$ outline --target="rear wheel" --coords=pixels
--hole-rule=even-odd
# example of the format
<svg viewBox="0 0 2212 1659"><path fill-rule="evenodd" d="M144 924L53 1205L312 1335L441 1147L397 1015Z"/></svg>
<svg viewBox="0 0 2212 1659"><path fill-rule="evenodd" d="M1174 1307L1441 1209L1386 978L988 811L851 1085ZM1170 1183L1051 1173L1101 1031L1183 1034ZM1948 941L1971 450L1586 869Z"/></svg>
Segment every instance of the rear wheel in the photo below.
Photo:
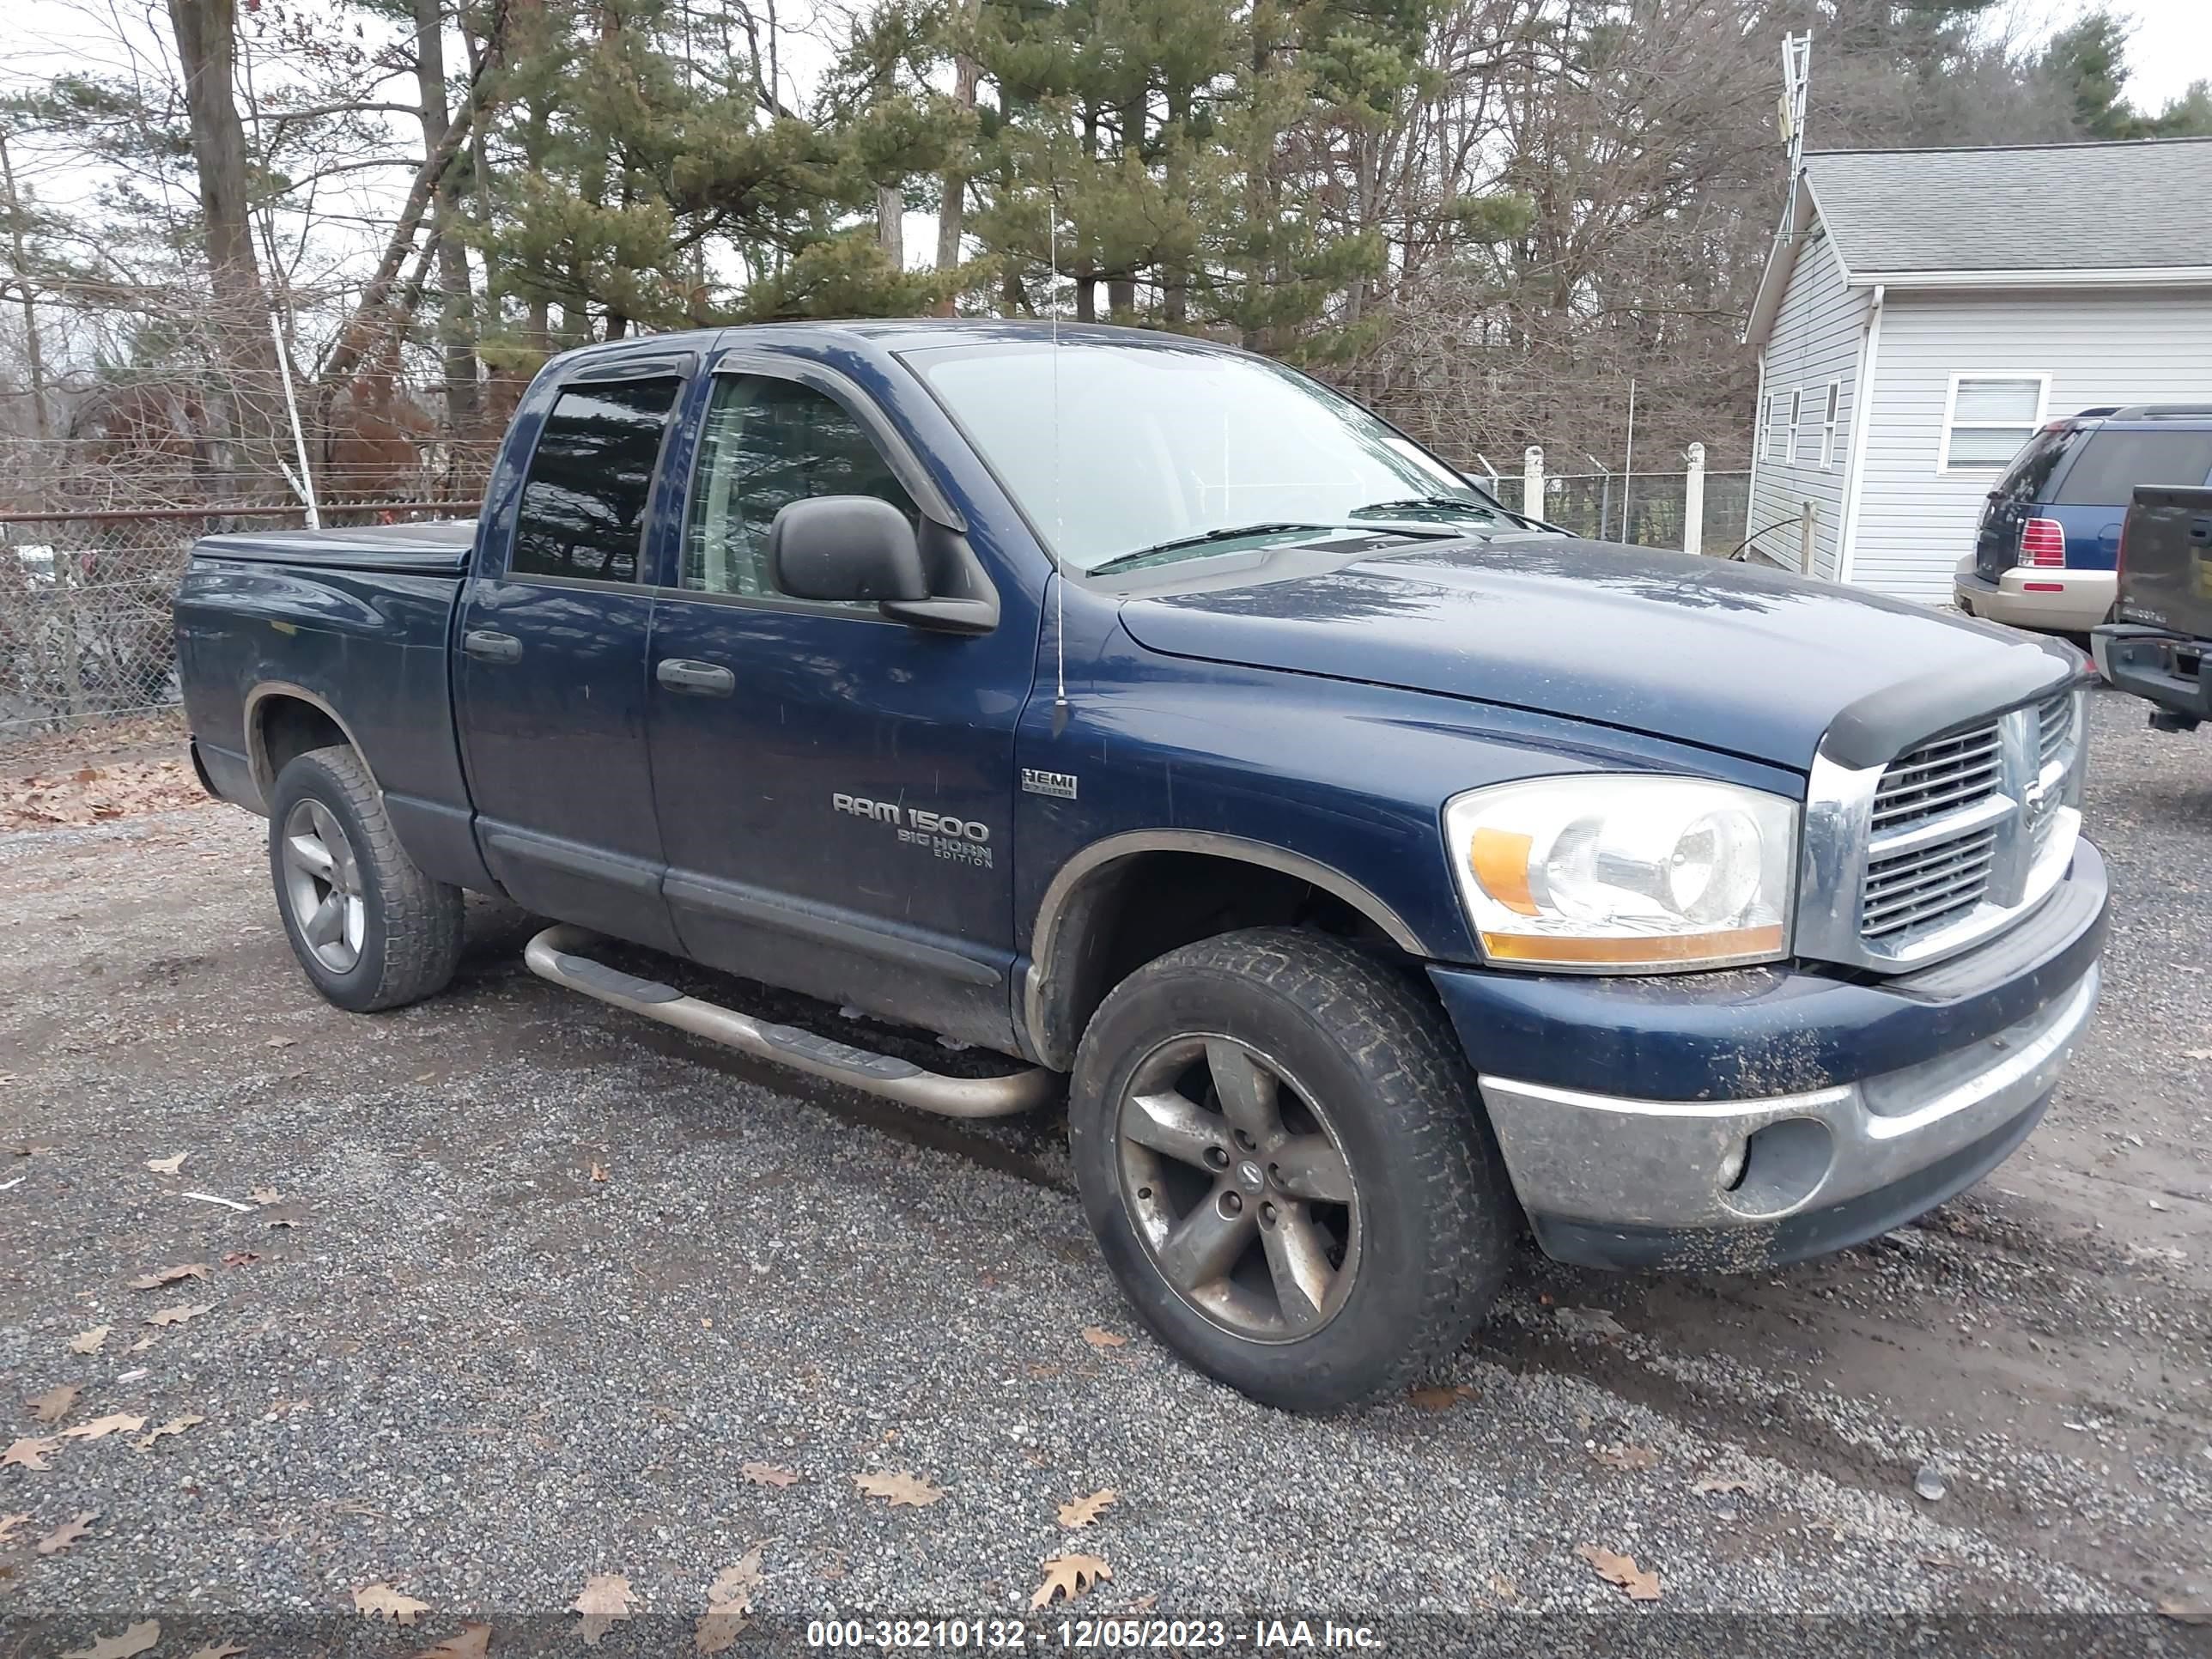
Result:
<svg viewBox="0 0 2212 1659"><path fill-rule="evenodd" d="M1134 973L1102 1006L1081 1042L1069 1098L1074 1164L1087 1214L1111 1270L1146 1322L1196 1367L1265 1402L1296 1410L1328 1410L1405 1382L1462 1342L1496 1296L1518 1217L1458 1045L1439 1010L1372 957L1328 936L1273 929L1229 934L1175 951Z"/></svg>
<svg viewBox="0 0 2212 1659"><path fill-rule="evenodd" d="M301 754L279 774L270 805L270 860L278 908L295 956L310 981L326 1000L353 1012L393 1008L435 993L449 982L458 961L464 927L461 890L430 879L407 857L392 830L380 793L358 757L349 747L334 746Z"/></svg>

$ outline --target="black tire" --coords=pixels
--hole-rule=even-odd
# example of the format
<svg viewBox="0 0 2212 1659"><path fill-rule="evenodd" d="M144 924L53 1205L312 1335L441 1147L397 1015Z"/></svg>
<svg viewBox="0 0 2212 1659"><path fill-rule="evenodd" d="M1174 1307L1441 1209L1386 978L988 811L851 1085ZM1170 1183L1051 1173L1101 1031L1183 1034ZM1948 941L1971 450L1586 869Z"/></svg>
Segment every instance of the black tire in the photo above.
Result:
<svg viewBox="0 0 2212 1659"><path fill-rule="evenodd" d="M1301 1412L1327 1412L1407 1384L1463 1343L1495 1300L1522 1220L1465 1060L1443 1011L1376 957L1331 936L1266 928L1216 937L1170 952L1133 974L1106 999L1084 1033L1070 1085L1073 1164L1088 1218L1110 1268L1139 1317L1194 1367L1266 1404ZM1275 1061L1291 1112L1310 1110L1340 1155L1358 1190L1356 1270L1319 1327L1258 1339L1211 1315L1171 1285L1136 1219L1152 1186L1125 1194L1126 1147L1117 1127L1132 1080L1174 1065L1180 1046L1201 1035L1227 1038ZM1206 1170L1155 1162L1186 1188ZM1241 1163L1218 1177L1217 1196L1253 1165ZM1355 1231L1348 1203L1336 1243ZM1237 1272L1253 1278L1249 1253Z"/></svg>
<svg viewBox="0 0 2212 1659"><path fill-rule="evenodd" d="M449 983L457 966L463 939L464 901L461 890L428 878L404 853L388 818L380 793L355 750L341 744L302 753L285 765L276 781L270 805L269 854L277 907L295 957L315 990L334 1005L352 1012L393 1009L434 994ZM288 859L286 828L298 812L318 811L329 814L350 856L349 886L360 902L359 942L339 954L351 957L349 965L334 965L309 941L289 884L300 877L300 865Z"/></svg>

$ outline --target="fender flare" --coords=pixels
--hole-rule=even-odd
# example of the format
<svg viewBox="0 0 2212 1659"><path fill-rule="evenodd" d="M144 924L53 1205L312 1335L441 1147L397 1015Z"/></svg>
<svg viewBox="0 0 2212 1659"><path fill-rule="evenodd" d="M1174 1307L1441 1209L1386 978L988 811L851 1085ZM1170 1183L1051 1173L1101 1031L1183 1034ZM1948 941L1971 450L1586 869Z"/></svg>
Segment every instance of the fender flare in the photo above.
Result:
<svg viewBox="0 0 2212 1659"><path fill-rule="evenodd" d="M1417 957L1430 954L1407 922L1370 890L1331 866L1268 843L1215 832L1159 829L1121 832L1092 842L1071 856L1057 871L1041 901L1030 934L1028 967L1022 981L1021 1026L1036 1059L1055 1070L1072 1069L1078 1036L1067 1011L1085 966L1080 952L1091 901L1111 889L1107 873L1120 862L1152 852L1182 852L1212 856L1282 872L1331 894L1369 920L1399 948Z"/></svg>
<svg viewBox="0 0 2212 1659"><path fill-rule="evenodd" d="M246 696L243 710L243 725L250 775L264 805L273 796L275 776L269 763L259 711L261 704L273 698L283 697L299 701L317 709L333 722L357 756L380 794L383 789L366 752L345 718L324 696L293 682L272 681L258 682Z"/></svg>

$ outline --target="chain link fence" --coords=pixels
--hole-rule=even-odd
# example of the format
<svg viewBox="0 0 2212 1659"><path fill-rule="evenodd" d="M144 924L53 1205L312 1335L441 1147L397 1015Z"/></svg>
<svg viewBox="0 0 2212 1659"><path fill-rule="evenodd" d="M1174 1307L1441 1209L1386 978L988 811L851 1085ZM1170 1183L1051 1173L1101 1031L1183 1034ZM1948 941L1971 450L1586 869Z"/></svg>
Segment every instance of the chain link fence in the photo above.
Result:
<svg viewBox="0 0 2212 1659"><path fill-rule="evenodd" d="M179 698L171 601L193 542L202 535L238 528L298 526L305 519L298 507L222 509L168 507L88 513L0 515L0 762L37 752L85 731L173 710ZM1683 545L1686 473L1552 475L1544 480L1546 518L1577 534L1672 549ZM1724 555L1735 541L1747 506L1748 473L1705 473L1705 551ZM386 522L466 514L471 506L416 500L350 504L325 516L337 523ZM1521 506L1522 480L1508 475L1496 485L1509 506Z"/></svg>
<svg viewBox="0 0 2212 1659"><path fill-rule="evenodd" d="M49 514L0 515L0 759L33 752L56 738L173 708L179 698L171 602L194 541L202 535L234 529L298 526L305 521L301 508L260 507L216 512L202 509L146 509L74 515ZM465 513L451 505L409 501L361 504L334 516L347 523L388 522Z"/></svg>
<svg viewBox="0 0 2212 1659"><path fill-rule="evenodd" d="M1685 544L1688 473L1678 471L1624 475L1607 473L1547 474L1544 479L1544 518L1579 536L1680 550ZM1739 540L1749 506L1749 471L1705 471L1700 552L1717 556L1726 556ZM1508 506L1519 508L1524 498L1522 477L1508 473L1492 485Z"/></svg>

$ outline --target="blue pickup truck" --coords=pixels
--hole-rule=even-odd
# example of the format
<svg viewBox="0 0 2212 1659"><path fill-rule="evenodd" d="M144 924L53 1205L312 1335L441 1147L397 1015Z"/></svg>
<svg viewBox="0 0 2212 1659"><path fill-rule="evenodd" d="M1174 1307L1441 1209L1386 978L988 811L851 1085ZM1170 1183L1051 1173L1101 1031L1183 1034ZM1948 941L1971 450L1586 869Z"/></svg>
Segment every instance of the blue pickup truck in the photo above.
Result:
<svg viewBox="0 0 2212 1659"><path fill-rule="evenodd" d="M623 1008L926 1110L980 1116L1066 1100L1076 1179L1107 1263L1141 1318L1194 1365L1268 1403L1324 1410L1401 1383L1463 1340L1494 1297L1523 1230L1557 1259L1618 1268L1759 1269L1877 1236L1969 1186L2018 1146L2042 1115L2097 997L2107 883L2080 825L2086 668L2069 646L1776 573L1571 538L1514 514L1380 419L1287 368L1202 341L1109 328L948 321L756 327L629 340L556 357L524 398L474 524L210 537L197 548L176 604L192 757L211 793L265 815L277 908L307 977L342 1009L382 1010L437 992L455 967L465 890L502 896L550 921L526 953L538 975ZM677 988L652 952L686 959L967 1046L959 1066Z"/></svg>

